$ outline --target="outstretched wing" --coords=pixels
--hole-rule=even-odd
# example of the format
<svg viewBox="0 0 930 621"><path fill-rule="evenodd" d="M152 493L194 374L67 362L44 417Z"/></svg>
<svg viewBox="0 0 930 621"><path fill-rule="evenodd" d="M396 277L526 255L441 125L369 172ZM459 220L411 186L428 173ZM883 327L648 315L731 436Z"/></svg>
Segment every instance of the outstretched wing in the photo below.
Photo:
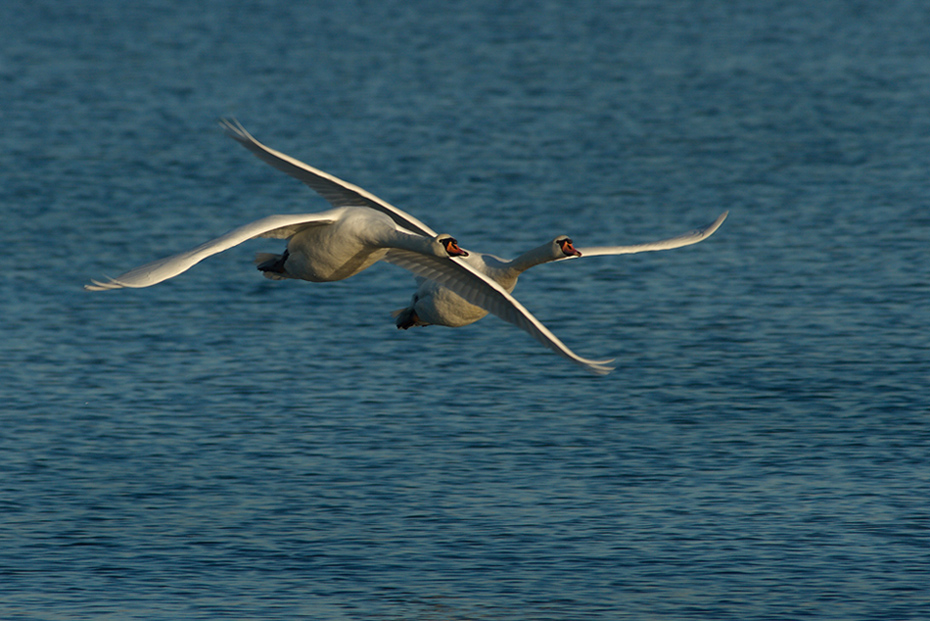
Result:
<svg viewBox="0 0 930 621"><path fill-rule="evenodd" d="M269 216L237 228L220 237L204 243L190 250L155 261L133 269L105 282L95 280L84 288L91 291L99 291L126 287L131 288L147 287L181 274L204 259L256 237L288 238L298 231L307 227L327 224L335 222L342 208L314 214L286 215L277 215Z"/></svg>
<svg viewBox="0 0 930 621"><path fill-rule="evenodd" d="M697 243L709 237L719 228L728 215L728 211L721 214L714 222L681 235L671 238L654 242L625 246L608 246L581 248L577 248L581 254L581 258L594 256L628 254L677 248ZM569 259L580 258L572 256L558 259L559 261Z"/></svg>
<svg viewBox="0 0 930 621"><path fill-rule="evenodd" d="M581 357L571 350L519 302L496 282L458 258L447 260L398 249L391 249L384 260L413 272L417 275L437 282L453 291L470 303L480 307L526 331L538 341L555 352L596 374L603 375L612 371L610 364L614 360L593 360Z"/></svg>
<svg viewBox="0 0 930 621"><path fill-rule="evenodd" d="M436 237L436 232L417 219L361 188L308 165L294 158L265 146L248 133L239 122L231 118L220 119L220 125L225 129L227 134L251 151L260 159L277 169L296 178L307 185L335 207L355 206L374 209L387 215L402 228L429 237Z"/></svg>

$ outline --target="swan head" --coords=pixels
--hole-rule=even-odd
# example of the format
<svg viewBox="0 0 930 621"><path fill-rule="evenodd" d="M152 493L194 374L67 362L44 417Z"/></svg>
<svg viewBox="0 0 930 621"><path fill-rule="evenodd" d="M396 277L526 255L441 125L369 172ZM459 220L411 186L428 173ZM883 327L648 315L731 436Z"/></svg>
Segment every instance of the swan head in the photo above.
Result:
<svg viewBox="0 0 930 621"><path fill-rule="evenodd" d="M561 235L553 240L554 247L553 250L555 251L558 258L569 257L581 257L582 253L575 248L571 239L565 235Z"/></svg>
<svg viewBox="0 0 930 621"><path fill-rule="evenodd" d="M459 247L457 241L452 237L448 235L440 235L435 239L442 247L445 252L449 256L468 256L469 253Z"/></svg>

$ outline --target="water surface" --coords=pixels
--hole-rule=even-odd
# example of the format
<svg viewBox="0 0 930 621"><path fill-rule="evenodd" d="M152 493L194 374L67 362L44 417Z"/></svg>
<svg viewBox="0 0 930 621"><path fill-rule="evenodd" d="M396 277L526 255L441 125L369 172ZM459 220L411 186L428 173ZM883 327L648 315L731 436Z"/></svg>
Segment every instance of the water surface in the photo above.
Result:
<svg viewBox="0 0 930 621"><path fill-rule="evenodd" d="M928 356L930 11L920 2L738 2L715 8L688 2L532 3L361 3L209 2L199 7L154 0L142 3L30 2L0 26L2 246L0 372L0 617L12 619L921 619L930 615ZM89 294L81 284L184 249L268 213L322 210L326 204L222 135L214 121L231 113L265 143L358 184L473 248L510 256L566 232L581 246L634 243L676 235L730 210L730 218L710 240L682 250L551 264L524 275L516 292L521 301L582 356L617 356L617 371L601 379L587 374L493 317L465 329L395 330L389 313L409 300L414 280L396 267L378 266L344 283L266 282L251 266L252 253L279 249L273 240L246 243L152 289Z"/></svg>

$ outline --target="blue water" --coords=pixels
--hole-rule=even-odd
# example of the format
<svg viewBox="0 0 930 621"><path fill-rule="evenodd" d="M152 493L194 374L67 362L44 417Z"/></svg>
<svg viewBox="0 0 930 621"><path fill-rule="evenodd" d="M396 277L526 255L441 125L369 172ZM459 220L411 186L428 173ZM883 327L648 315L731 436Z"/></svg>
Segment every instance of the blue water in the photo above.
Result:
<svg viewBox="0 0 930 621"><path fill-rule="evenodd" d="M927 619L930 611L930 10L924 1L550 2L113 2L34 0L0 20L0 583L0 619L527 619ZM464 329L395 330L389 314L413 293L413 278L389 265L334 284L266 281L250 265L254 251L279 251L279 241L251 241L154 288L89 294L81 284L187 248L266 214L323 210L326 204L222 135L215 119L233 114L261 141L373 191L469 247L510 256L566 232L581 246L634 243L679 234L730 209L730 217L712 239L682 250L544 265L523 276L515 294L582 356L618 358L614 374L594 378L493 316Z"/></svg>

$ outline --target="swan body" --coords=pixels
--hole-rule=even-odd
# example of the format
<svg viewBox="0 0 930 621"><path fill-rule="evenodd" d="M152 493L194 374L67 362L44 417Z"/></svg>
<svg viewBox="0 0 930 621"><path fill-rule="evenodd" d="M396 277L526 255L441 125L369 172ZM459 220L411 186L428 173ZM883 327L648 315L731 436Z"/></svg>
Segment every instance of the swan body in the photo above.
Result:
<svg viewBox="0 0 930 621"><path fill-rule="evenodd" d="M320 213L270 216L237 228L224 235L184 252L143 265L105 282L95 280L84 288L91 291L148 287L183 273L206 258L257 237L283 238L290 240L284 255L259 254L258 259L259 267L271 278L295 278L318 282L342 280L358 273L384 257L391 248L423 253L434 259L445 260L450 256L463 255L453 238L446 235L422 236L403 231L387 216L366 208L343 207ZM268 263L273 256L277 261Z"/></svg>
<svg viewBox="0 0 930 621"><path fill-rule="evenodd" d="M286 253L281 255L259 254L255 263L271 279L294 278L317 282L331 282L351 277L383 259L391 248L406 249L440 258L463 255L464 251L456 250L453 239L446 234L427 237L402 231L388 216L367 208L343 207L326 213L335 214L327 224L314 223L299 228L288 241Z"/></svg>
<svg viewBox="0 0 930 621"><path fill-rule="evenodd" d="M514 290L519 275L530 268L546 263L584 257L626 254L671 249L698 243L713 234L727 217L728 212L724 212L714 222L678 236L658 241L626 246L607 246L576 249L569 237L562 235L509 261L490 254L471 252L462 260L500 285L509 293ZM487 315L487 311L470 303L450 290L433 281L418 278L418 287L412 298L410 306L393 312L398 328L405 329L416 326L438 325L460 327L471 324Z"/></svg>
<svg viewBox="0 0 930 621"><path fill-rule="evenodd" d="M272 279L294 278L318 282L341 280L358 273L381 259L413 272L418 278L436 282L469 304L491 313L524 330L545 346L595 374L610 373L612 360L591 360L574 353L495 280L464 260L468 256L451 236L438 234L417 219L362 189L261 144L234 119L222 119L221 124L229 135L265 162L303 182L329 202L335 208L321 213L269 216L242 226L192 249L138 267L106 281L93 281L84 288L91 291L147 287L181 274L206 258L257 237L288 239L287 249L280 255L263 253L257 256L258 269Z"/></svg>
<svg viewBox="0 0 930 621"><path fill-rule="evenodd" d="M460 296L434 281L418 278L418 288L413 297L411 306L394 312L398 327L405 329L413 326L442 325L452 327L461 327L475 322L487 315L487 310L469 303ZM571 239L563 235L547 243L527 252L513 260L508 261L487 253L470 253L463 261L496 282L509 294L515 288L519 275L533 266L571 256L576 256L578 251L574 249Z"/></svg>

